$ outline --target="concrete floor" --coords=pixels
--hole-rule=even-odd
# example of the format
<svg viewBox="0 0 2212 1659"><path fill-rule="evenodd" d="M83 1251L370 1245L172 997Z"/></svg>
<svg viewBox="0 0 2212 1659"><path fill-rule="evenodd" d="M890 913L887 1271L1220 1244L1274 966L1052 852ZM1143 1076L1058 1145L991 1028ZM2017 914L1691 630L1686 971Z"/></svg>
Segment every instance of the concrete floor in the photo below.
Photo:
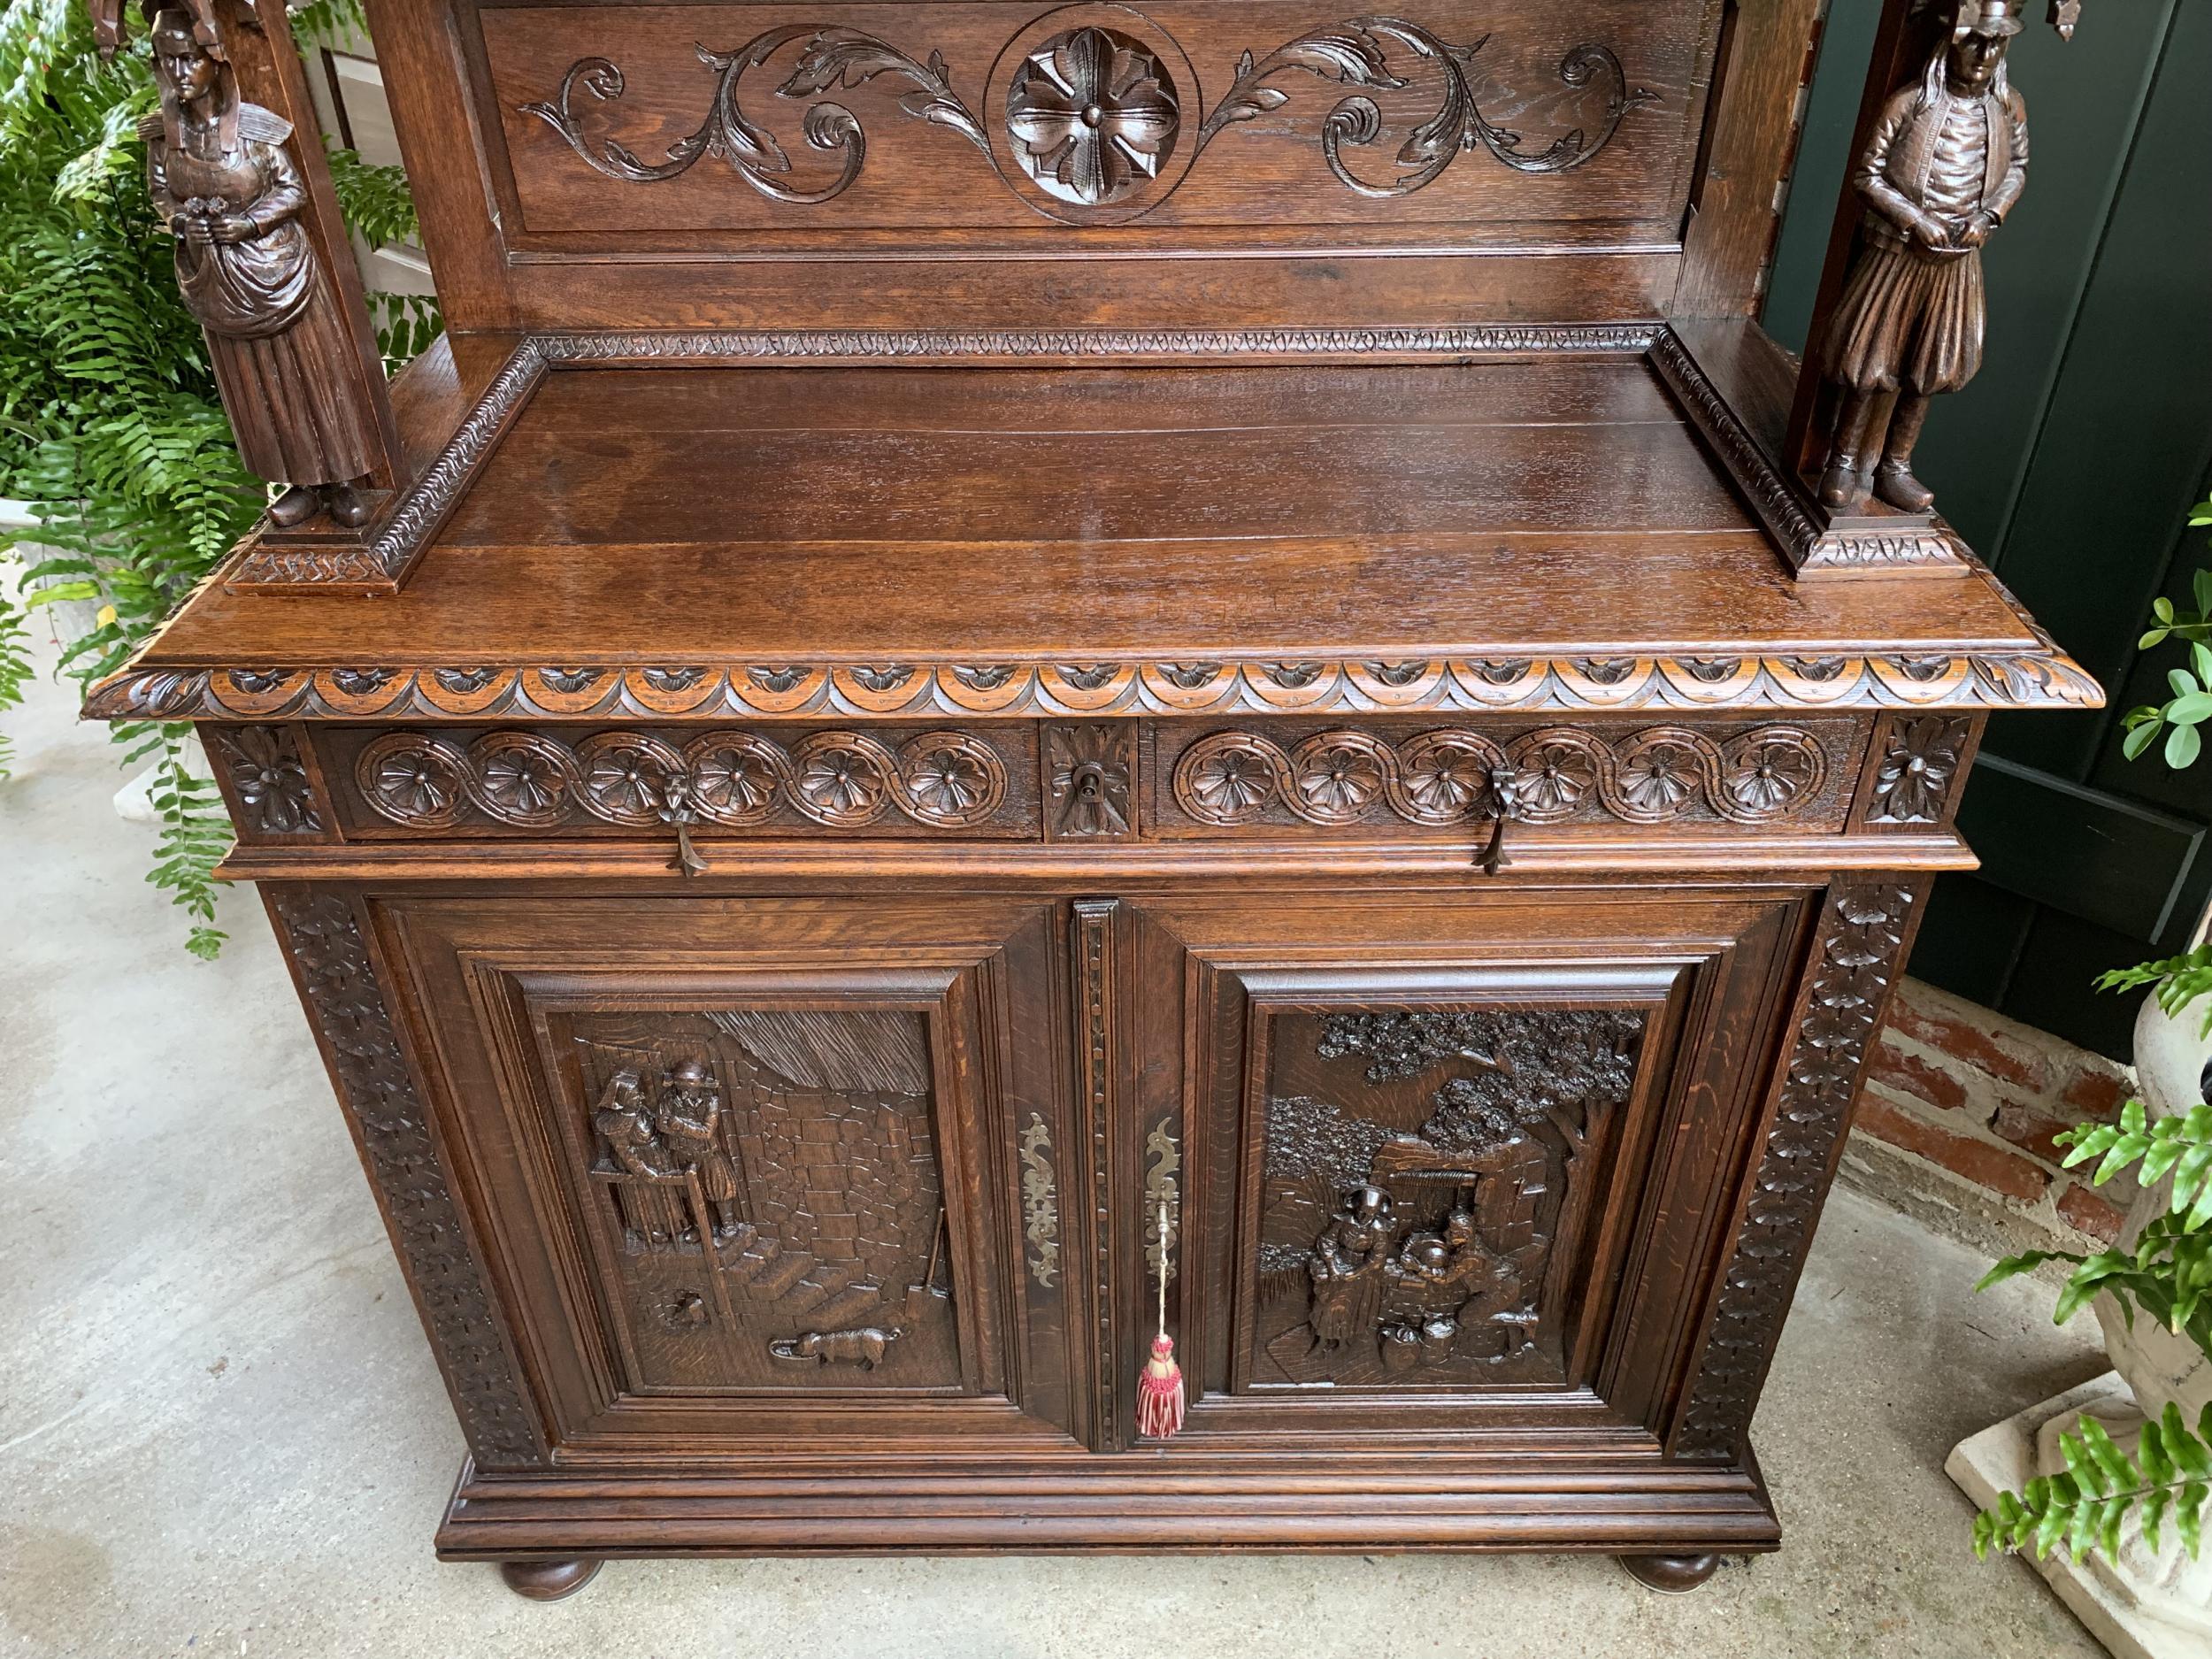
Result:
<svg viewBox="0 0 2212 1659"><path fill-rule="evenodd" d="M429 1542L463 1447L355 1157L258 908L239 893L225 907L233 943L215 965L188 959L164 896L143 884L150 833L110 810L118 776L103 732L74 726L67 695L45 682L4 719L18 745L17 776L0 795L0 1651L33 1655L589 1655L794 1654L814 1659L1154 1655L1395 1655L1756 1658L2093 1655L2099 1651L2025 1564L1971 1559L1968 1506L1939 1471L1957 1439L2102 1369L2087 1327L2055 1331L2043 1285L1970 1294L1982 1262L1858 1195L1832 1203L1757 1424L1756 1439L1788 1535L1781 1555L1733 1563L1693 1596L1651 1595L1604 1558L1268 1557L614 1563L574 1601L539 1607L510 1595L488 1567L438 1565Z"/></svg>

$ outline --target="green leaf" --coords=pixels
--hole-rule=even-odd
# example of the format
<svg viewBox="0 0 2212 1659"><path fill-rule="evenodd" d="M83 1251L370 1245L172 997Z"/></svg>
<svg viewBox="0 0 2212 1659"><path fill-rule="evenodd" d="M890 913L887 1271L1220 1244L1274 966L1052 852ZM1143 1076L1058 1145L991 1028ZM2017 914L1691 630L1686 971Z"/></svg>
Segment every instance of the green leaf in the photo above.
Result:
<svg viewBox="0 0 2212 1659"><path fill-rule="evenodd" d="M2192 726L2200 724L2208 718L2212 718L2212 694L2199 691L2178 696L2169 704L2164 711L2166 719L2172 724Z"/></svg>
<svg viewBox="0 0 2212 1659"><path fill-rule="evenodd" d="M2123 753L2130 760L2139 759L2155 741L2162 726L2162 717L2157 717L2155 710L2141 710L2154 715L2151 720L2136 724L2128 730L2123 739Z"/></svg>
<svg viewBox="0 0 2212 1659"><path fill-rule="evenodd" d="M2196 730L2191 726L2177 726L2170 730L2163 752L2165 762L2173 770L2184 770L2194 763L2200 750L2200 742Z"/></svg>

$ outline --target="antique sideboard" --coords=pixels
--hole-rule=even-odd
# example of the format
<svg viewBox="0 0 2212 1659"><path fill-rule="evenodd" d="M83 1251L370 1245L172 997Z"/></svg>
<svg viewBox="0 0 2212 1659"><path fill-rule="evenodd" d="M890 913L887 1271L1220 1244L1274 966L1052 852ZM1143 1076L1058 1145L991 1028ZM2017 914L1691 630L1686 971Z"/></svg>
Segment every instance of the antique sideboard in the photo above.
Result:
<svg viewBox="0 0 2212 1659"><path fill-rule="evenodd" d="M1972 863L1952 818L1990 711L2093 706L2101 695L1962 546L1909 472L1919 418L1980 356L1980 248L2020 196L2026 116L2001 61L2022 21L2001 0L1888 1L1810 352L1801 366L1755 325L1823 0L1426 0L1408 16L1345 18L1288 0L1110 4L370 0L449 333L386 388L280 7L187 0L149 14L165 93L147 142L250 463L287 489L229 563L88 707L99 718L198 722L238 832L225 872L259 885L469 1444L437 1548L549 1598L621 1555L913 1550L1517 1548L1609 1551L1666 1589L1780 1538L1747 1432L1927 881ZM1140 1435L1133 1406L1164 1291L1189 1406L1171 1439Z"/></svg>

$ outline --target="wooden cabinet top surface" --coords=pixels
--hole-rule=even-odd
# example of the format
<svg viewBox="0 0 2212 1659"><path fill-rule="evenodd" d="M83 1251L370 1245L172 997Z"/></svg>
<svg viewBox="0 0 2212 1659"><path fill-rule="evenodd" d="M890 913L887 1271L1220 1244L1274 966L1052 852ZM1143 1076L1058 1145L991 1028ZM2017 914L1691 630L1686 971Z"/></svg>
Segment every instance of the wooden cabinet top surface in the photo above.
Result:
<svg viewBox="0 0 2212 1659"><path fill-rule="evenodd" d="M837 679L863 713L910 711L922 692L963 712L1253 707L1541 705L1607 707L2070 703L2094 693L1987 577L1797 580L1644 355L1549 353L1506 360L1036 366L555 365L539 373L460 484L403 593L360 602L208 588L104 699L157 690L204 714L471 714L485 674L531 674L547 715L600 711L618 674L603 674L563 701L565 671L629 670L649 712L780 713L795 686ZM453 410L484 409L448 364ZM401 406L417 427L442 419L421 396Z"/></svg>

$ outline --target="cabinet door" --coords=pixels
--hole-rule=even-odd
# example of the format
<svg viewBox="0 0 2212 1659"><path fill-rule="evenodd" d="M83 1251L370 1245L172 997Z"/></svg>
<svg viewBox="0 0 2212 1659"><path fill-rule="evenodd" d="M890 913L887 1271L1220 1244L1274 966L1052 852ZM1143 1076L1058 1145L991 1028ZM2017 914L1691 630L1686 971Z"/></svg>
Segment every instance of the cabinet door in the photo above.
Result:
<svg viewBox="0 0 2212 1659"><path fill-rule="evenodd" d="M1060 1133L1051 909L1010 901L399 900L384 910L416 979L457 1141L491 1224L532 1365L566 1456L634 1453L653 1438L701 1447L983 1436L1064 1444L1071 1420L1056 1304L1025 1307L1021 1276L1036 1247L1020 1227L1017 1160Z"/></svg>
<svg viewBox="0 0 2212 1659"><path fill-rule="evenodd" d="M1157 1210L1172 1211L1171 1319L1183 1340L1194 1398L1184 1447L1243 1435L1392 1432L1446 1436L1498 1428L1586 1429L1612 1451L1657 1443L1687 1356L1691 1321L1716 1266L1747 1129L1770 1071L1778 1011L1806 918L1799 898L1621 889L1316 899L1293 895L1125 904L1115 919L1145 1063L1132 1074L1130 1191L1142 1220L1122 1248L1123 1276L1145 1284L1122 1358L1133 1369L1157 1284Z"/></svg>

